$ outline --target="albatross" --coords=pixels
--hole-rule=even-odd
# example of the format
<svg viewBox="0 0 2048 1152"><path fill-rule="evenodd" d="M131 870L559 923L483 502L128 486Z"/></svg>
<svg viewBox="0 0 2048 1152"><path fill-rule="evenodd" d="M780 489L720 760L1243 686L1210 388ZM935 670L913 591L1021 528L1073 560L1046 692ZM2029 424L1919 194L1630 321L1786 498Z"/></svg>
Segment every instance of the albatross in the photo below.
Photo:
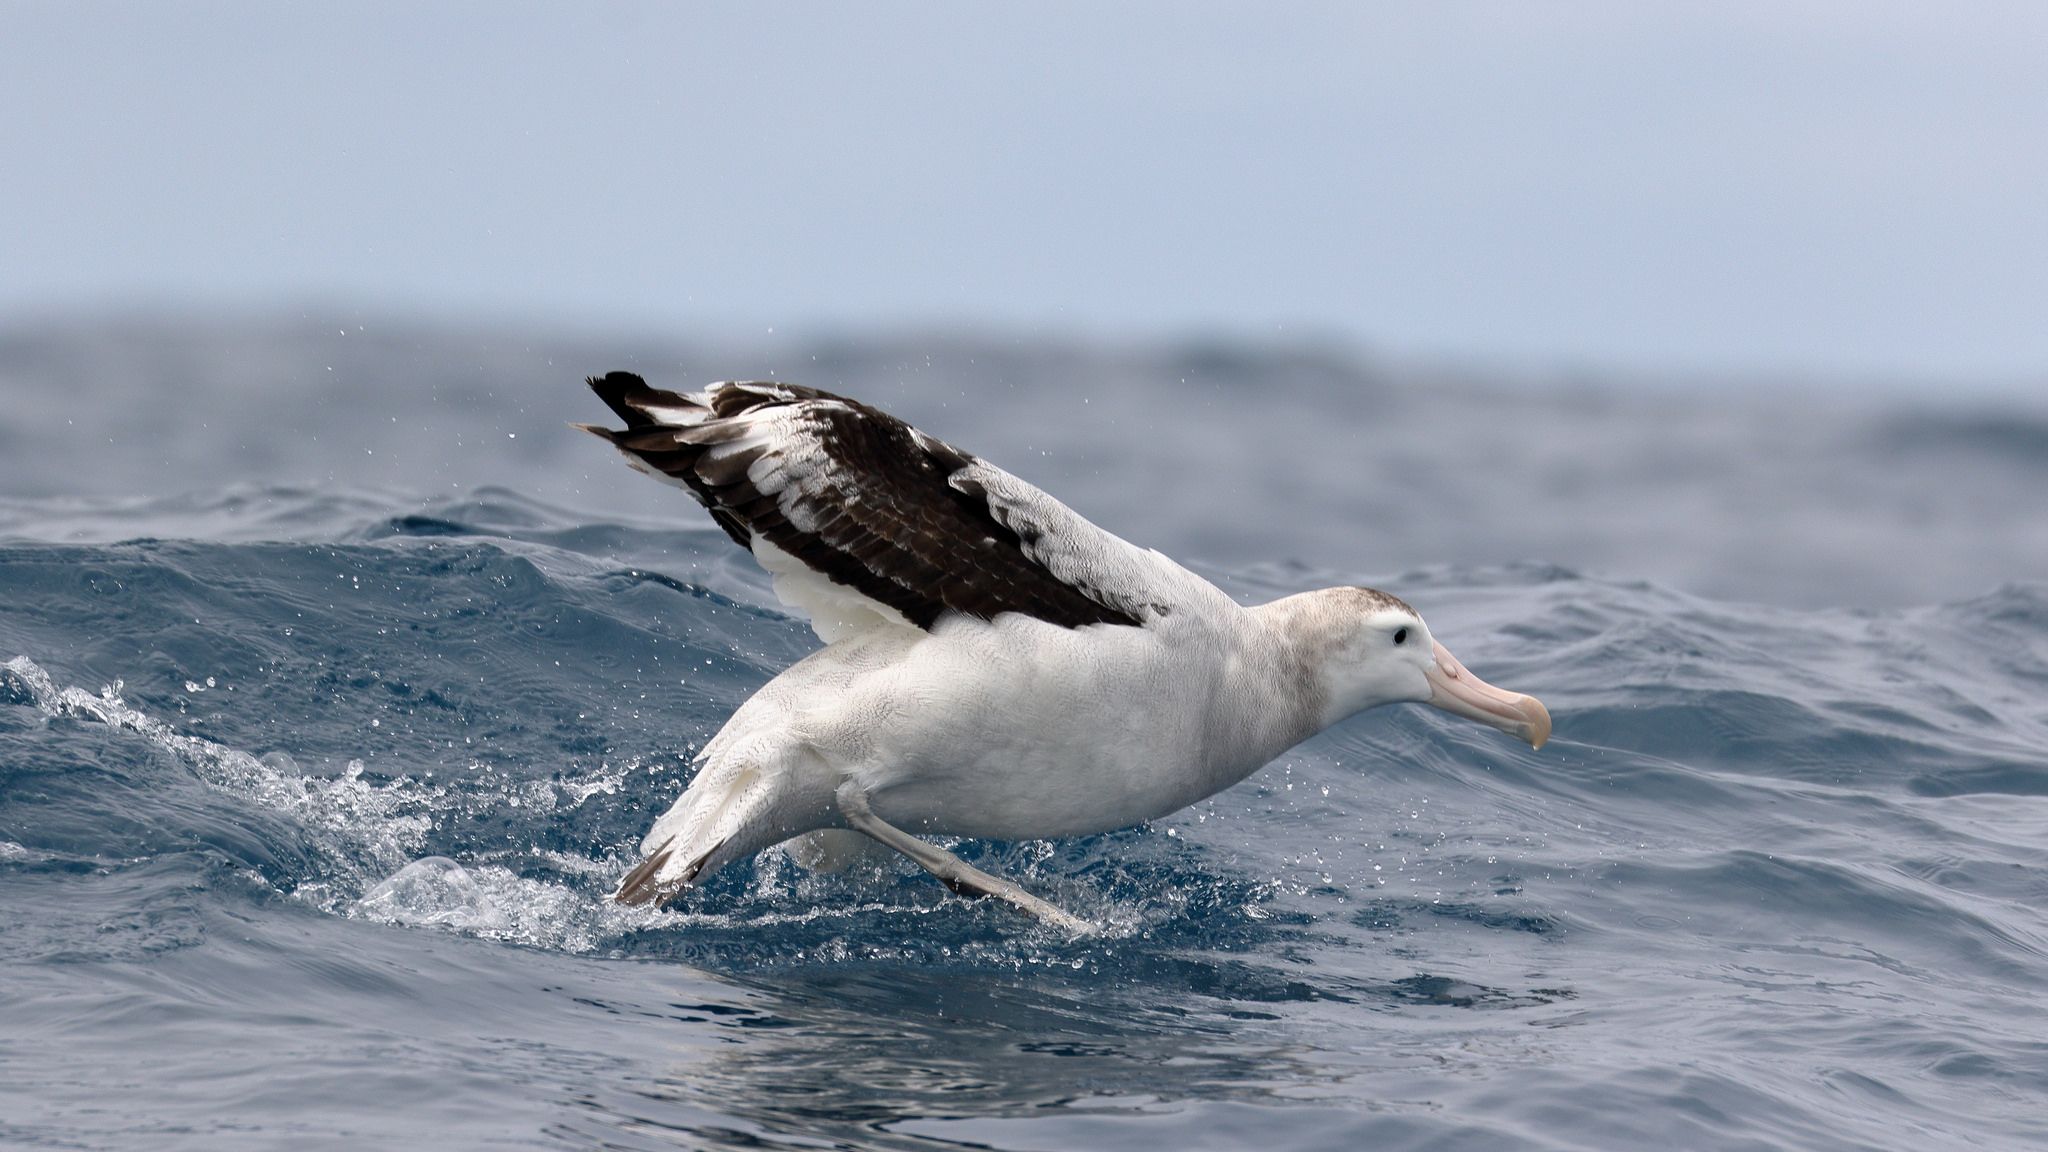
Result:
<svg viewBox="0 0 2048 1152"><path fill-rule="evenodd" d="M1073 933L1092 927L1013 883L974 868L924 837L1039 839L1100 833L1163 817L1242 780L1295 744L1362 710L1397 702L1422 702L1542 746L1552 722L1536 698L1495 688L1466 670L1402 599L1368 587L1332 587L1247 608L1161 552L1128 544L1006 471L857 400L781 382L724 382L687 394L653 388L635 373L615 371L587 382L626 426L576 425L612 443L634 468L690 491L722 529L770 573L776 598L807 617L824 646L761 686L700 751L689 785L639 844L643 857L612 894L622 904L663 906L721 867L788 841L799 862L825 869L857 857L871 842L902 853L958 893L998 898Z"/></svg>

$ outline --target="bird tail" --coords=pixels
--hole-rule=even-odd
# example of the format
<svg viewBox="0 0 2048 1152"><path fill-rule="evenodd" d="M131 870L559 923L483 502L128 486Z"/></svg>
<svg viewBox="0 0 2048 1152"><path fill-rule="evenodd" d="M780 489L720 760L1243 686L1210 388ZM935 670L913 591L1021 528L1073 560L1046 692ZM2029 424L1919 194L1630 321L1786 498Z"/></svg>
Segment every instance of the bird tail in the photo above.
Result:
<svg viewBox="0 0 2048 1152"><path fill-rule="evenodd" d="M621 904L664 906L699 880L733 858L734 853L723 851L746 821L741 810L760 773L748 768L725 772L708 764L674 805L655 824L640 844L644 859L622 879L612 898Z"/></svg>
<svg viewBox="0 0 2048 1152"><path fill-rule="evenodd" d="M623 904L665 906L703 875L711 858L722 843L701 854L684 853L680 858L674 846L664 846L645 858L623 878L612 896L613 901Z"/></svg>
<svg viewBox="0 0 2048 1152"><path fill-rule="evenodd" d="M708 755L696 778L665 815L656 822L639 845L644 858L621 880L612 898L621 904L665 906L707 876L731 862L749 856L805 829L786 826L791 797L789 763L768 741L755 740L729 750L718 748L716 739Z"/></svg>

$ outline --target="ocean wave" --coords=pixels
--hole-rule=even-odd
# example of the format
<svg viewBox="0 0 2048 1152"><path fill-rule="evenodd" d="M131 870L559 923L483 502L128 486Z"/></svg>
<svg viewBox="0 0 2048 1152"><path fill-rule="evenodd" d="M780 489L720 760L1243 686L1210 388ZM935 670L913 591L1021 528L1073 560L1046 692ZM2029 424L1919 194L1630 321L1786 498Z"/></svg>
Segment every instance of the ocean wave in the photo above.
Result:
<svg viewBox="0 0 2048 1152"><path fill-rule="evenodd" d="M1321 1100L1356 1118L1393 1097L1449 1100L1492 1135L1565 1122L1616 1147L1647 1130L1616 1118L1721 1098L1754 1111L1699 1125L1699 1143L1883 1144L1874 1116L1913 1126L1900 1148L1964 1138L2021 1147L2039 1128L2021 1099L2048 1081L2037 1003L2048 974L2048 708L2048 585L2015 584L1957 602L1895 611L1811 611L1716 601L1546 565L1429 568L1391 580L1476 671L1546 698L1557 734L1540 753L1413 708L1370 713L1302 746L1244 784L1147 827L1070 841L955 846L1111 930L1073 943L946 892L907 866L813 877L773 852L723 872L668 912L618 908L604 899L644 828L686 782L692 753L754 688L816 645L712 530L595 522L501 491L416 503L271 492L267 511L238 496L191 514L239 524L222 539L92 539L0 543L0 900L12 901L7 961L27 965L130 963L223 949L222 933L290 929L369 956L384 947L518 951L534 966L658 960L699 970L778 1003L751 1027L823 1044L791 1054L745 1036L731 1068L663 1080L646 1107L720 1112L763 1133L803 1128L789 1098L731 1099L782 1057L821 1098L838 1099L811 1057L833 1052L868 1091L886 1074L855 1024L893 1015L919 1044L947 1044L926 989L997 1034L1083 1064L1106 1084L1199 1108ZM1209 570L1246 599L1359 578L1291 564ZM1535 1075L1561 1104L1488 1094L1487 1078ZM1226 1092L1173 1073L1176 1047L1246 1087ZM1464 1052L1467 1074L1428 1076L1414 1044ZM102 537L158 522L161 509L107 513ZM1211 1040L1274 1054L1256 1069L1214 1053ZM936 1082L905 1091L930 1115L949 1099ZM649 991L642 1019L715 1016L663 1009ZM988 1093L992 1111L1040 1096ZM383 988L368 958L349 980ZM292 962L250 980L293 981Z"/></svg>

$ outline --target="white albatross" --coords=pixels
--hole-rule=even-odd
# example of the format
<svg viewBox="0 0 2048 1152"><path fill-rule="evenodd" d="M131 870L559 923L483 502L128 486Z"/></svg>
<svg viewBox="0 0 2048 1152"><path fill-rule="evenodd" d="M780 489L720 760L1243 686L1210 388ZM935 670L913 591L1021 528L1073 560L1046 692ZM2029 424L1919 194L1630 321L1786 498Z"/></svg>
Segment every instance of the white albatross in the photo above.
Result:
<svg viewBox="0 0 2048 1152"><path fill-rule="evenodd" d="M775 677L747 700L697 755L697 774L639 845L645 858L623 878L613 898L626 904L664 904L716 869L797 837L797 859L829 868L872 840L906 855L959 893L998 897L1075 933L1090 927L1012 883L983 873L913 833L1011 840L1094 834L1164 816L1238 782L1293 745L1360 710L1395 702L1424 702L1542 745L1552 721L1536 698L1493 688L1464 669L1402 600L1371 588L1333 587L1246 608L1173 560L1104 532L1032 485L869 406L825 392L779 383L719 383L691 395L653 389L633 373L613 372L588 384L627 424L623 431L578 424L620 448L634 467L689 490L772 575L777 598L806 615L825 646Z"/></svg>

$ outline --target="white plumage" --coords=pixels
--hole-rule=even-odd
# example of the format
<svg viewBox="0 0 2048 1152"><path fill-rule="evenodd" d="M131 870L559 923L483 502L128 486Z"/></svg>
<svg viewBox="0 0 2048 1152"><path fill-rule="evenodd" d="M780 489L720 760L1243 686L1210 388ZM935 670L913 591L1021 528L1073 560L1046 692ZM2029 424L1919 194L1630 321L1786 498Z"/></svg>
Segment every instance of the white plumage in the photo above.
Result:
<svg viewBox="0 0 2048 1152"><path fill-rule="evenodd" d="M623 431L584 426L616 444L636 467L691 490L773 576L777 597L808 616L824 645L749 698L700 753L697 776L641 843L646 860L620 883L619 900L666 902L711 870L802 835L801 860L843 857L849 830L906 853L958 890L1001 897L1073 929L1086 927L1008 882L982 874L911 833L1019 839L1096 833L1160 817L1230 785L1321 728L1367 706L1399 700L1427 701L1542 743L1551 725L1540 703L1478 682L1430 637L1420 617L1398 599L1370 589L1333 588L1247 609L1169 558L1113 537L1019 478L852 400L782 384L719 384L691 396L656 390L627 372L590 381L628 425Z"/></svg>

